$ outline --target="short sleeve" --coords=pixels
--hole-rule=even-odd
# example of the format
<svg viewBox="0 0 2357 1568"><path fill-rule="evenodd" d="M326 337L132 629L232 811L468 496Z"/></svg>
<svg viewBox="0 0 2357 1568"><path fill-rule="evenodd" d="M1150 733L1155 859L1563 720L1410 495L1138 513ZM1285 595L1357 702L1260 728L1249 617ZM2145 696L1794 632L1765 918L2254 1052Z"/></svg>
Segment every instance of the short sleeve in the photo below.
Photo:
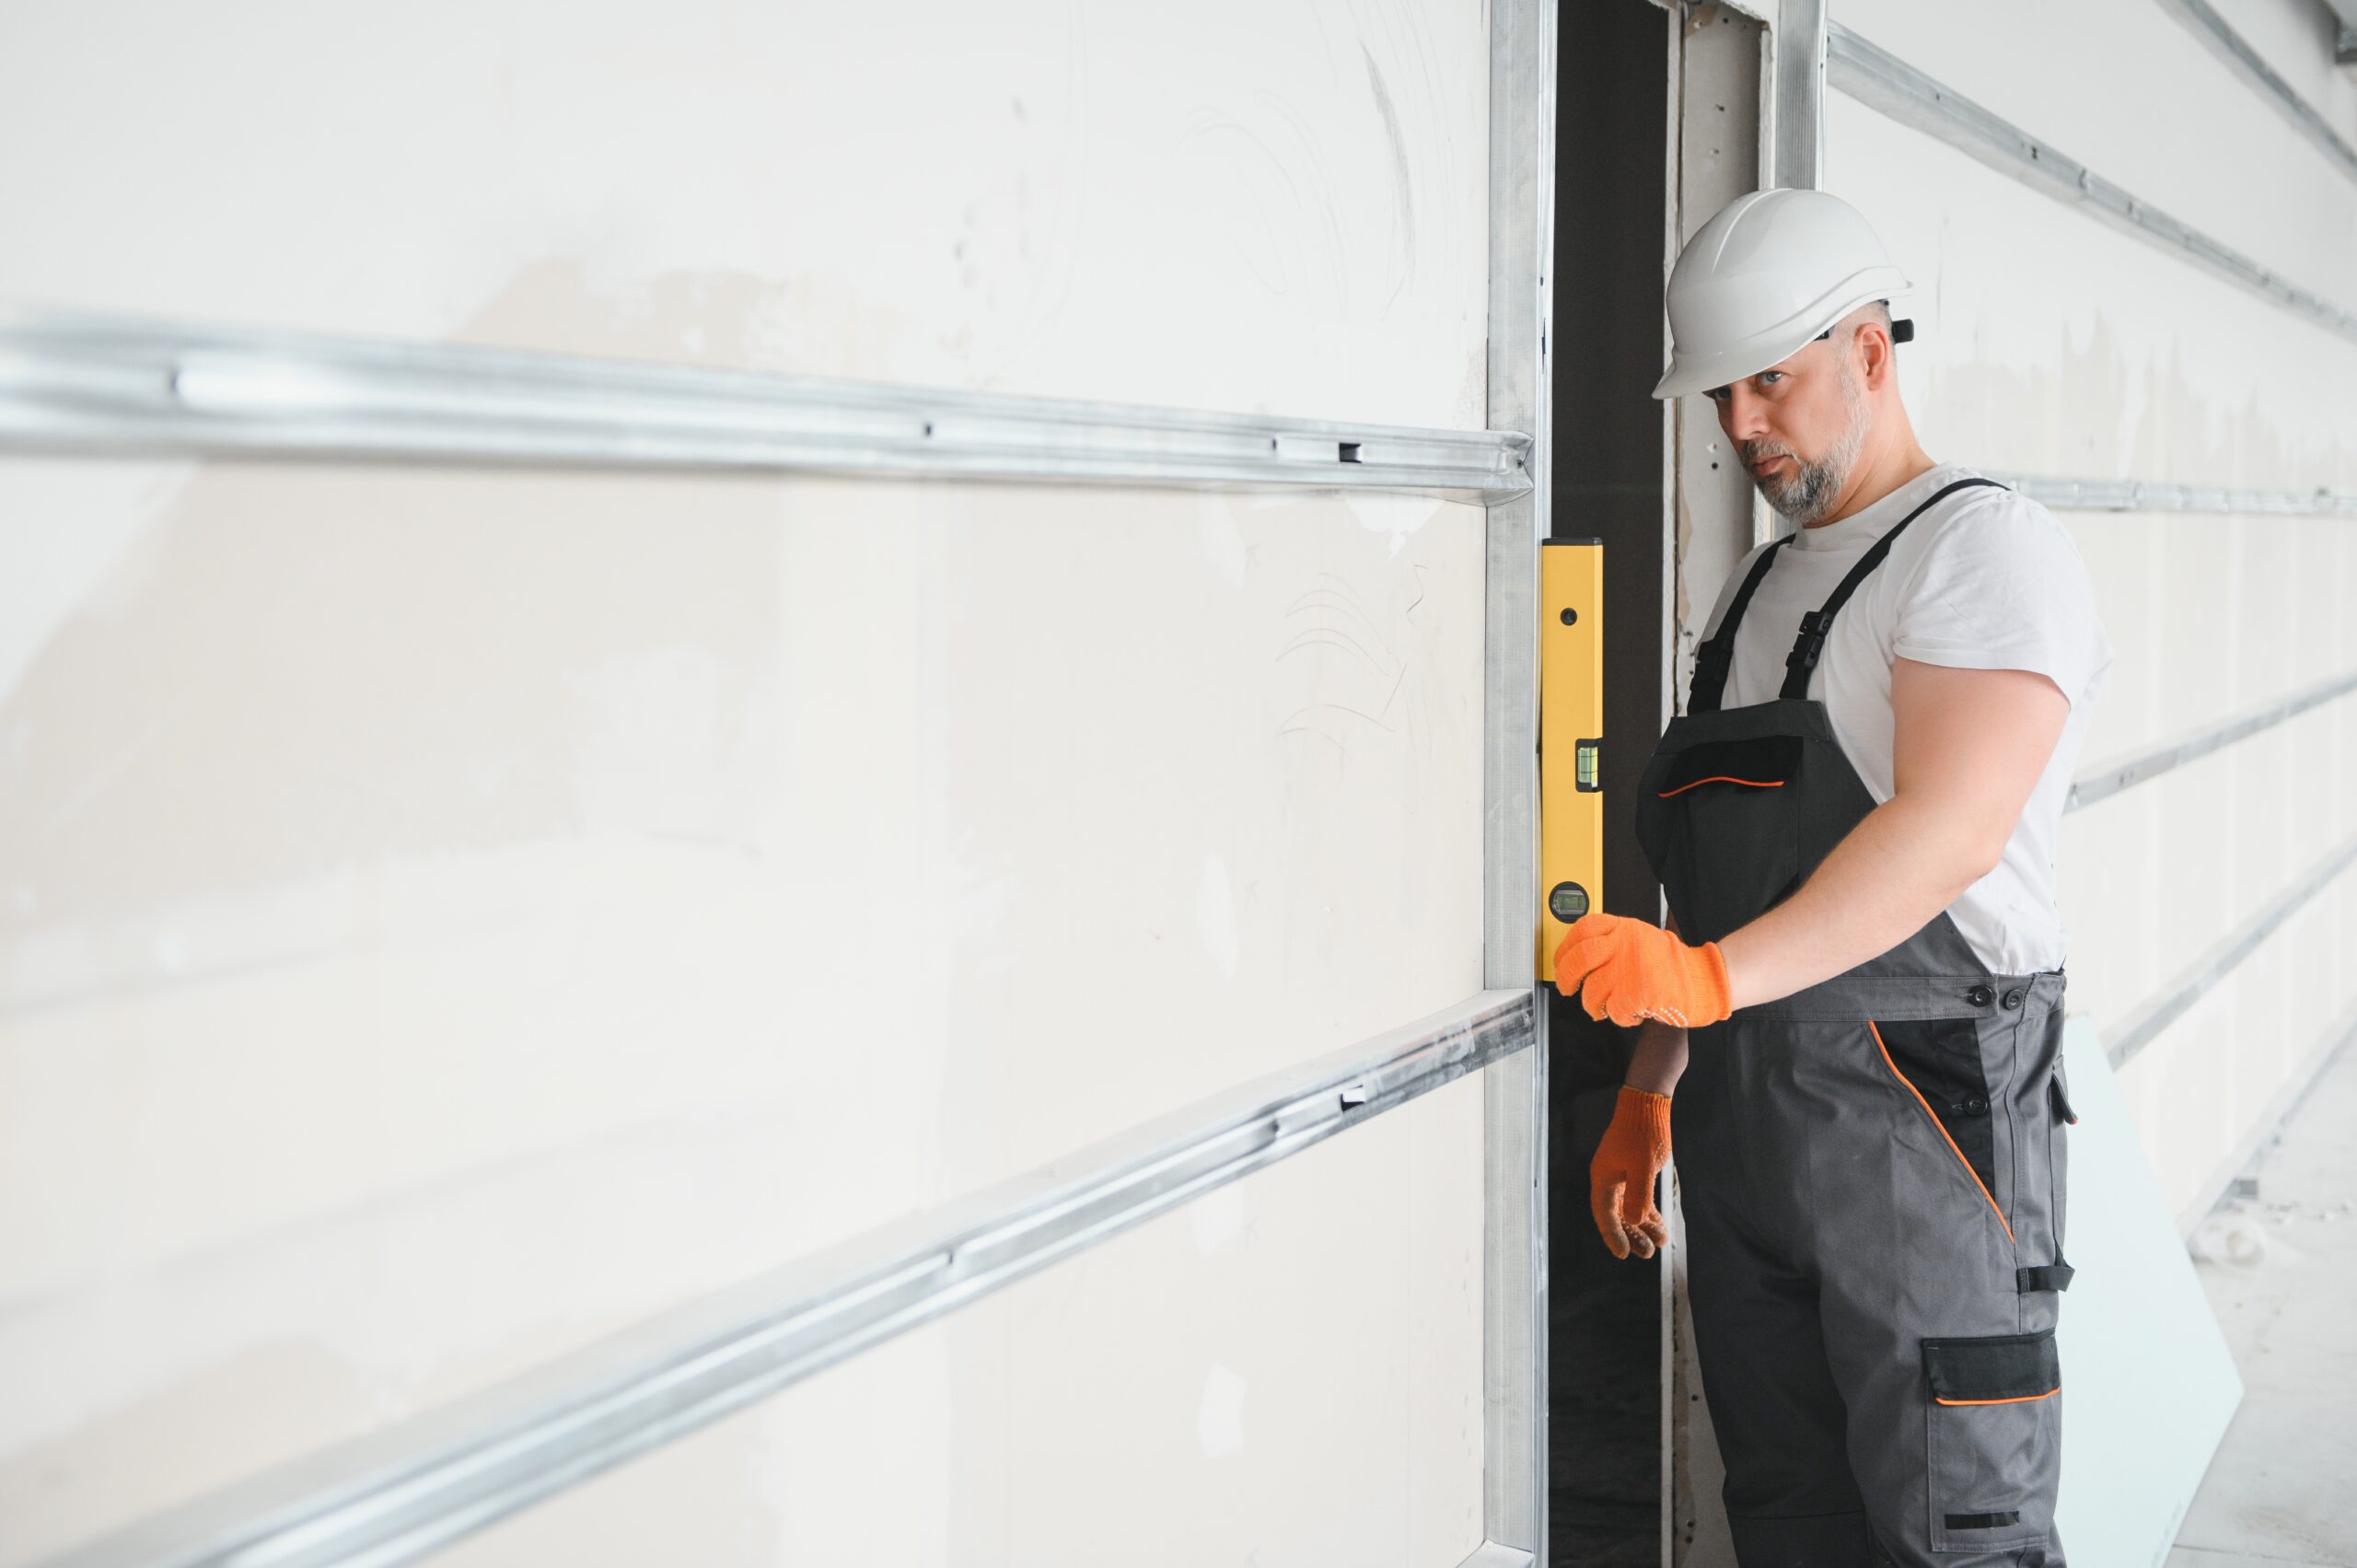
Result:
<svg viewBox="0 0 2357 1568"><path fill-rule="evenodd" d="M2043 506L2012 494L1954 516L1925 552L1898 608L1893 641L1894 656L1953 668L2031 670L2049 678L2075 708L2097 695L2113 655L2097 613L2090 575L2073 539Z"/></svg>

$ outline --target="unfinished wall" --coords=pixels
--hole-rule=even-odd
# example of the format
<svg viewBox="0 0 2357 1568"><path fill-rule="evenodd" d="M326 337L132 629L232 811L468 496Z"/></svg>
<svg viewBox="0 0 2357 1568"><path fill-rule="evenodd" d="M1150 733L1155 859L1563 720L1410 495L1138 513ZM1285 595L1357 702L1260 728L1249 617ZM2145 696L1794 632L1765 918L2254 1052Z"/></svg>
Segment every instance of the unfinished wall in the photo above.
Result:
<svg viewBox="0 0 2357 1568"><path fill-rule="evenodd" d="M1911 307L1922 338L1899 355L1907 399L1933 454L2003 472L2298 492L2357 492L2357 343L2025 186L1834 91L1828 99L1827 186L1864 209L1921 291ZM2021 0L1960 12L1887 0L1858 0L1835 11L1844 24L2152 203L2346 308L2357 308L2357 184L2156 3L2127 0L2059 7ZM2357 696L2349 696L2066 817L2059 852L2061 900L2072 930L2071 1005L2112 1034L2357 831ZM2345 609L2357 586L2357 522L2346 517L2060 512L2088 561L2118 659L2085 746L2085 767L2190 736L2235 714L2357 669L2357 632ZM2277 1100L2357 1004L2357 874L2340 875L2122 1070L2122 1086L2165 1195L2181 1210L2205 1203ZM2357 104L2305 41L2305 4L2253 0L2229 15L2357 139Z"/></svg>
<svg viewBox="0 0 2357 1568"><path fill-rule="evenodd" d="M1480 988L1482 515L1414 499L11 456L0 460L0 1562L13 1564L465 1392L724 1283L988 1184L1225 1086L1448 1005ZM1190 405L1479 427L1484 392L1486 42L1480 6L991 8L558 7L505 0L370 16L297 6L17 6L0 55L0 298L12 304ZM850 1561L888 1526L895 1562L1079 1562L1150 1511L1134 1561L1457 1562L1480 1537L1480 1098L1462 1085L795 1392L466 1551L470 1561Z"/></svg>

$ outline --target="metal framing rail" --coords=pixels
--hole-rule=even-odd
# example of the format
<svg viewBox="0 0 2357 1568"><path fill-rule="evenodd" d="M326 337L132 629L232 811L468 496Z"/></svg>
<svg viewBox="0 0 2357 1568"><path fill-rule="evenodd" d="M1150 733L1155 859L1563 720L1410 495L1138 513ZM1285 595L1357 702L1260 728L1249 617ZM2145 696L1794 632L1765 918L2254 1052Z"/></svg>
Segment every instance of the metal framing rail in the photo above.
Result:
<svg viewBox="0 0 2357 1568"><path fill-rule="evenodd" d="M1455 1079L1480 1071L1484 1082L1483 1539L1465 1568L1533 1568L1546 1555L1546 1076L1531 960L1536 915L1537 546L1547 531L1548 268L1553 240L1556 0L1502 0L1490 13L1489 430L1415 429L858 384L474 348L221 331L77 316L0 313L0 449L716 471L800 470L883 477L1378 490L1432 494L1486 505L1483 991L1463 1004L1306 1066L1229 1091L1028 1177L703 1299L449 1408L141 1522L52 1561L51 1568L385 1568L420 1557L888 1339Z"/></svg>
<svg viewBox="0 0 2357 1568"><path fill-rule="evenodd" d="M406 1562L1159 1214L1492 1063L1535 1055L1534 994L1527 989L1480 993L1455 1006L1306 1064L1223 1093L1015 1180L695 1303L465 1401L341 1449L322 1454L51 1560L46 1568L316 1568L355 1562L377 1568ZM1501 1568L1529 1559L1476 1553Z"/></svg>
<svg viewBox="0 0 2357 1568"><path fill-rule="evenodd" d="M2079 208L2259 296L2352 340L2357 340L2357 314L2299 285L2095 174L2091 169L1836 22L1829 28L1828 57L1829 83L1888 117L1937 137L1994 169Z"/></svg>
<svg viewBox="0 0 2357 1568"><path fill-rule="evenodd" d="M2351 865L2357 863L2357 837L2351 837L2299 875L2291 885L2247 922L2225 935L2165 989L2139 1006L2126 1020L2106 1048L2108 1060L2116 1070L2139 1054Z"/></svg>
<svg viewBox="0 0 2357 1568"><path fill-rule="evenodd" d="M1527 494L1529 438L1515 430L1439 430L1211 412L849 382L478 348L210 330L80 316L22 313L0 316L0 448L562 466L801 470L888 477L1403 491L1488 504Z"/></svg>
<svg viewBox="0 0 2357 1568"><path fill-rule="evenodd" d="M1765 98L1769 107L1769 182L1785 188L1816 189L1822 185L1824 140L1823 108L1829 35L1828 0L1780 0L1768 35L1771 77Z"/></svg>
<svg viewBox="0 0 2357 1568"><path fill-rule="evenodd" d="M2357 493L2328 491L2272 491L2197 486L2131 480L2096 480L1991 473L2025 496L2057 510L2345 517L2357 517Z"/></svg>
<svg viewBox="0 0 2357 1568"><path fill-rule="evenodd" d="M1499 0L1489 8L1487 423L1494 428L1531 431L1528 493L1489 507L1485 518L1482 892L1482 984L1493 990L1519 989L1534 997L1534 1028L1544 1046L1545 1017L1537 1005L1533 967L1538 905L1538 549L1550 528L1550 280L1554 233L1558 0ZM1483 1554L1511 1553L1523 1563L1546 1561L1548 1527L1547 1061L1540 1048L1518 1055L1485 1074L1483 1334Z"/></svg>
<svg viewBox="0 0 2357 1568"><path fill-rule="evenodd" d="M2273 108L2347 177L2357 180L2357 151L2303 95L2205 0L2158 0L2161 4L2251 86L2266 97Z"/></svg>
<svg viewBox="0 0 2357 1568"><path fill-rule="evenodd" d="M2123 759L2096 765L2074 781L2063 807L2064 813L2083 808L2264 731L2357 690L2357 671L2327 679L2284 698L2276 699L2195 734Z"/></svg>

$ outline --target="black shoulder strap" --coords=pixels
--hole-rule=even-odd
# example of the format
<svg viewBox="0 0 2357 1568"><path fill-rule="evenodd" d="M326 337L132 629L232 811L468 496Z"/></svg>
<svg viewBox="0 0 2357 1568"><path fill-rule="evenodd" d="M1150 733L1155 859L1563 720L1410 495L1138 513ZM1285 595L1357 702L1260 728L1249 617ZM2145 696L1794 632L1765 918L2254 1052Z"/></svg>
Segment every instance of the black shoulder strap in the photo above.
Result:
<svg viewBox="0 0 2357 1568"><path fill-rule="evenodd" d="M1978 476L1949 482L1922 503L1880 538L1861 557L1819 610L1804 613L1794 645L1787 658L1787 674L1779 696L1786 700L1804 699L1834 619L1863 581L1882 564L1900 534L1918 517L1944 498L1959 490L1979 486L2006 488L1996 481Z"/></svg>
<svg viewBox="0 0 2357 1568"><path fill-rule="evenodd" d="M1696 665L1689 687L1688 713L1713 712L1720 709L1734 655L1736 632L1757 588L1773 564L1777 552L1794 537L1787 534L1761 552L1739 587L1718 628L1697 650Z"/></svg>

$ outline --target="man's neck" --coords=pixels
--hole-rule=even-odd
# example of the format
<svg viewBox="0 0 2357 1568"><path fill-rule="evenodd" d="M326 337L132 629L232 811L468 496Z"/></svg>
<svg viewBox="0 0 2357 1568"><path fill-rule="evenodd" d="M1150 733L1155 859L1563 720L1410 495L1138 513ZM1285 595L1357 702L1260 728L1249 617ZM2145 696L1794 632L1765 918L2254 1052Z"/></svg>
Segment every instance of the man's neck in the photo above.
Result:
<svg viewBox="0 0 2357 1568"><path fill-rule="evenodd" d="M1840 521L1865 509L1937 465L1912 436L1911 431L1903 427L1893 434L1898 437L1877 450L1871 439L1837 504L1821 518L1808 527L1819 527Z"/></svg>

